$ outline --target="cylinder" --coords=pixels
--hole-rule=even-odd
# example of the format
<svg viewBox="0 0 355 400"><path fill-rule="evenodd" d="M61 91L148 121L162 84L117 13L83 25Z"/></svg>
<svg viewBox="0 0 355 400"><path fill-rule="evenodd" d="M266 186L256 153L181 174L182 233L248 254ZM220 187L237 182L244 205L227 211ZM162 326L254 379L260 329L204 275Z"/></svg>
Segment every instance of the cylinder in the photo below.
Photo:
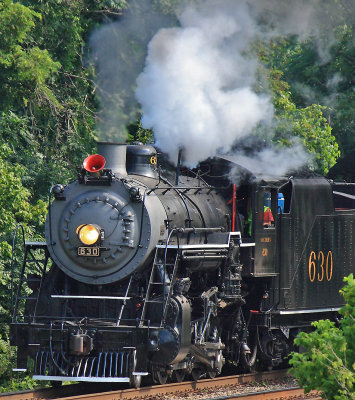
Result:
<svg viewBox="0 0 355 400"><path fill-rule="evenodd" d="M126 149L127 145L120 143L98 142L98 153L104 157L106 161L105 167L111 169L114 174L126 176L127 175L126 166Z"/></svg>

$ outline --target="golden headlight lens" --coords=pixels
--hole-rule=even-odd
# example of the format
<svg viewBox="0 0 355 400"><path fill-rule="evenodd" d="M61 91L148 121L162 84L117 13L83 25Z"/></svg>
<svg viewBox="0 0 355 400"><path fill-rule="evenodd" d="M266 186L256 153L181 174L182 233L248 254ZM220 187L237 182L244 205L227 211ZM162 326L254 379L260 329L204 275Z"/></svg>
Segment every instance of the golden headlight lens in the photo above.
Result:
<svg viewBox="0 0 355 400"><path fill-rule="evenodd" d="M95 244L98 240L100 236L100 230L96 227L92 225L88 224L86 225L82 225L78 227L77 232L79 238L82 243L86 245L91 245Z"/></svg>

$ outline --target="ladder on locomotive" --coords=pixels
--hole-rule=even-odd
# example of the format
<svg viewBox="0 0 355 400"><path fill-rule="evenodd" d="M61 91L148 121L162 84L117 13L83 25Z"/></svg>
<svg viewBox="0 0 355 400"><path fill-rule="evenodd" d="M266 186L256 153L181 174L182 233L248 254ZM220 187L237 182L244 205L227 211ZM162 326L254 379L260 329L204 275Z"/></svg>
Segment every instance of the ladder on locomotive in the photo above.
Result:
<svg viewBox="0 0 355 400"><path fill-rule="evenodd" d="M13 301L14 295L14 288L13 284L14 280L14 267L11 268L12 292L11 296L12 300L13 312L12 321L16 322L20 316L18 314L20 303L24 301L27 302L27 307L34 313L26 315L26 308L23 317L24 319L28 318L31 323L35 321L39 298L44 278L46 273L49 257L47 246L46 242L28 242L24 241L24 256L23 260L17 288L15 301ZM37 283L36 288L30 289L31 285L33 287ZM29 290L33 290L31 294L27 294ZM33 307L28 306L32 303Z"/></svg>
<svg viewBox="0 0 355 400"><path fill-rule="evenodd" d="M157 246L151 271L146 294L142 310L139 326L141 327L148 326L146 318L149 305L152 304L161 304L161 308L162 312L159 326L153 326L149 325L150 328L161 328L164 326L171 297L173 292L173 288L177 274L180 257L180 249L175 247L174 248L167 246ZM162 266L164 273L161 281L156 281L156 277L159 273L158 269ZM154 288L160 288L162 292L160 296L154 297ZM167 259L174 261L167 263ZM169 283L166 282L166 276L169 280ZM171 270L170 274L168 270Z"/></svg>

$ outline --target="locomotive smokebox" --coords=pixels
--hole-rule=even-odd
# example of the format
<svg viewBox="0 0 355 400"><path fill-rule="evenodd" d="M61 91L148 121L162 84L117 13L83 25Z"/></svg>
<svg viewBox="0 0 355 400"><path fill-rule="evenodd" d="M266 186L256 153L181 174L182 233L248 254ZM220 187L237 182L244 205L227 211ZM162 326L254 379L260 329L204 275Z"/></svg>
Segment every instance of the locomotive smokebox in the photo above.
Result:
<svg viewBox="0 0 355 400"><path fill-rule="evenodd" d="M127 176L126 165L126 150L127 146L126 144L118 143L102 142L98 142L98 153L105 158L106 162L105 167L111 169L113 173L120 175Z"/></svg>
<svg viewBox="0 0 355 400"><path fill-rule="evenodd" d="M90 157L87 161L86 170L91 175L103 169L103 174L93 179L84 179L75 181L68 185L64 189L51 205L51 212L47 219L46 226L46 239L49 244L48 249L57 266L70 276L80 282L97 285L107 284L125 279L135 271L140 270L151 256L158 242L166 239L167 235L166 222L167 216L163 205L158 195L152 192L147 194L147 186L136 179L128 179L126 167L127 146L123 144L99 142L98 147L98 154ZM105 180L106 169L110 169L116 176L109 181ZM144 203L142 199L142 193L146 193ZM154 155L150 155L155 161Z"/></svg>

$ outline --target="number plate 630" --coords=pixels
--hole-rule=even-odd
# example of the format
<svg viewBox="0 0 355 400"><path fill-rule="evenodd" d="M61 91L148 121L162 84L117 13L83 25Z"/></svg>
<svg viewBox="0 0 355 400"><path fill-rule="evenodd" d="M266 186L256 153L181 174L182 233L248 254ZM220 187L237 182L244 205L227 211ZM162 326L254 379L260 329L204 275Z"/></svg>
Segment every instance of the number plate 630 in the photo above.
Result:
<svg viewBox="0 0 355 400"><path fill-rule="evenodd" d="M99 257L100 255L100 248L98 247L78 247L78 256L93 257Z"/></svg>

